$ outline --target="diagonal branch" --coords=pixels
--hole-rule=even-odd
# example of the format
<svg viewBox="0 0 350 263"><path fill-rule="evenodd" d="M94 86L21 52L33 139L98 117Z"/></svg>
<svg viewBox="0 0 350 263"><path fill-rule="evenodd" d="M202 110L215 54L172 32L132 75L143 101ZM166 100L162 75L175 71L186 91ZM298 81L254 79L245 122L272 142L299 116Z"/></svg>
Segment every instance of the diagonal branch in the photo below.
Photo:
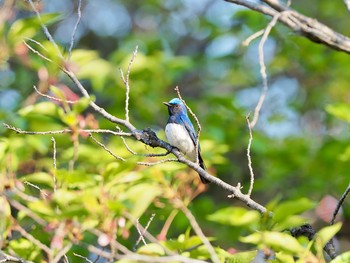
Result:
<svg viewBox="0 0 350 263"><path fill-rule="evenodd" d="M247 0L225 0L225 1L243 6L260 13L273 17L282 12L286 14L279 17L278 20L297 33L304 36L314 42L323 44L332 48L336 50L339 50L350 54L350 38L335 31L330 28L322 23L319 22L315 19L306 16L292 9L280 4L277 0L263 0L268 6L260 3Z"/></svg>

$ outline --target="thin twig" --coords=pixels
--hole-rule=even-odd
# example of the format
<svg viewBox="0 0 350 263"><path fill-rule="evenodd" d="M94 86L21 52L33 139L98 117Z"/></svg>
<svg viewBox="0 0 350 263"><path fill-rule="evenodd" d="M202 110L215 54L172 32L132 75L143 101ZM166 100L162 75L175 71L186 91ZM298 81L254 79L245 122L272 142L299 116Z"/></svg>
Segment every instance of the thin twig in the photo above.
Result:
<svg viewBox="0 0 350 263"><path fill-rule="evenodd" d="M252 190L253 190L254 182L254 175L251 158L250 151L252 143L253 138L252 133L251 125L249 119L249 113L246 117L247 124L249 129L249 140L247 148L248 168L249 166L250 176L250 184L247 196L251 196Z"/></svg>
<svg viewBox="0 0 350 263"><path fill-rule="evenodd" d="M149 241L158 245L162 248L167 255L175 255L176 253L170 250L159 241L158 239L148 232L149 231L141 226L143 225L139 225L139 227L142 232L144 237L146 237ZM126 212L123 212L123 216L124 216L134 224L132 225L136 225L136 219L134 219L132 215Z"/></svg>
<svg viewBox="0 0 350 263"><path fill-rule="evenodd" d="M94 263L86 257L83 256L74 252L73 251L73 255L80 258L84 259L85 261L89 263Z"/></svg>
<svg viewBox="0 0 350 263"><path fill-rule="evenodd" d="M125 139L123 136L120 136L120 137L122 140L124 145L129 152L134 155L137 155L137 153L130 148ZM121 133L122 131L120 127L118 126L116 126L118 132Z"/></svg>
<svg viewBox="0 0 350 263"><path fill-rule="evenodd" d="M144 236L146 232L149 227L155 216L155 213L153 213L147 223L144 229L141 232L139 221L139 219L137 219L136 223L136 228L139 234L139 238L135 244L133 248L133 251L136 251L136 249L140 242L141 241L146 245L147 245L146 240L145 242Z"/></svg>
<svg viewBox="0 0 350 263"><path fill-rule="evenodd" d="M44 50L47 52L48 52L48 50L44 45L37 41L31 38L26 37L23 39L25 39L34 43L39 46Z"/></svg>
<svg viewBox="0 0 350 263"><path fill-rule="evenodd" d="M70 129L66 129L54 131L37 132L31 131L24 131L19 128L17 128L13 126L9 125L5 123L2 124L6 127L6 128L14 131L19 134L36 135L49 135L57 134L70 133L71 131Z"/></svg>
<svg viewBox="0 0 350 263"><path fill-rule="evenodd" d="M29 48L27 49L29 49L34 53L36 54L43 59L50 62L54 62L52 60L45 56L37 50L32 47L25 41L22 42Z"/></svg>
<svg viewBox="0 0 350 263"><path fill-rule="evenodd" d="M260 30L256 32L250 36L245 40L242 43L243 46L249 46L249 45L251 42L252 41L259 37L264 33L264 29Z"/></svg>
<svg viewBox="0 0 350 263"><path fill-rule="evenodd" d="M138 50L138 46L136 46L134 50L127 69L126 77L124 77L124 74L121 68L120 67L120 72L122 80L124 83L126 89L125 108L125 119L128 123L129 121L129 99L130 89L129 78L131 70L132 65L137 54Z"/></svg>
<svg viewBox="0 0 350 263"><path fill-rule="evenodd" d="M70 104L73 104L77 102L79 100L74 101L62 99L55 97L45 94L41 93L37 88L35 85L33 87L35 90L39 95L55 101L62 102Z"/></svg>
<svg viewBox="0 0 350 263"><path fill-rule="evenodd" d="M75 38L76 33L80 22L81 20L82 13L81 12L81 6L82 0L79 0L78 3L78 7L77 11L78 17L76 22L72 33L71 38L68 57L68 61L70 60L74 44Z"/></svg>
<svg viewBox="0 0 350 263"><path fill-rule="evenodd" d="M168 158L170 159L166 159L160 160L156 162L137 162L138 165L151 166L153 166L168 162L178 162L178 159L174 158Z"/></svg>
<svg viewBox="0 0 350 263"><path fill-rule="evenodd" d="M36 189L40 192L41 195L44 199L48 197L48 194L45 192L38 186L27 181L24 181L23 183Z"/></svg>
<svg viewBox="0 0 350 263"><path fill-rule="evenodd" d="M330 225L333 225L335 221L337 215L341 207L350 191L350 182L345 191L338 202L338 203L335 210L334 209L333 215L331 220Z"/></svg>
<svg viewBox="0 0 350 263"><path fill-rule="evenodd" d="M102 143L100 142L92 136L91 132L89 135L91 139L92 138L95 143L96 143L109 153L111 155L115 158L120 160L123 161L127 161L124 158L116 155L110 150Z"/></svg>
<svg viewBox="0 0 350 263"><path fill-rule="evenodd" d="M52 131L25 131L18 128L5 123L2 124L6 127L6 128L14 131L19 134L34 135L52 135L59 134L70 133L73 131L72 130L67 128L62 130ZM111 130L103 129L80 129L82 130L78 130L78 132L95 133L103 133L112 134L116 136L132 136L132 133L122 132L116 132Z"/></svg>
<svg viewBox="0 0 350 263"><path fill-rule="evenodd" d="M53 143L53 164L54 168L53 175L54 191L55 194L57 190L57 182L56 173L57 169L56 156L56 142L53 136L51 139L51 140Z"/></svg>
<svg viewBox="0 0 350 263"><path fill-rule="evenodd" d="M67 252L71 249L72 245L72 243L70 242L62 249L61 249L51 262L52 263L59 263L61 258L64 257Z"/></svg>
<svg viewBox="0 0 350 263"><path fill-rule="evenodd" d="M163 157L168 155L172 152L168 151L164 153L155 154L157 153L143 154L138 154L138 155L146 157Z"/></svg>
<svg viewBox="0 0 350 263"><path fill-rule="evenodd" d="M281 12L274 16L273 18L264 31L263 35L259 44L258 51L259 49L259 56L260 72L262 79L263 84L263 88L258 102L255 108L254 113L253 119L251 123L251 128L254 128L258 120L260 112L261 109L268 91L268 84L267 77L266 68L264 60L264 50L263 52L264 45L272 29L275 25L277 22L279 18L283 13L284 12Z"/></svg>

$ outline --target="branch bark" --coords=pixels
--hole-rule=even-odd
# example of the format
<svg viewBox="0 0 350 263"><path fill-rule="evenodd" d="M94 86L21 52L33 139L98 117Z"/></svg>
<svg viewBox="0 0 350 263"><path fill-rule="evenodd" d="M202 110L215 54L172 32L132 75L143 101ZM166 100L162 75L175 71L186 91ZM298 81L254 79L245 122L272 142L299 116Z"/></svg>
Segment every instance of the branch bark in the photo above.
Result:
<svg viewBox="0 0 350 263"><path fill-rule="evenodd" d="M273 0L263 0L267 5L246 0L225 0L225 1L246 7L257 12L273 17L274 17L280 13L278 20L298 34L304 36L310 40L314 42L323 44L332 48L333 49L345 52L350 54L350 38L335 31L330 28L329 27L313 18L311 18L300 13L293 9L283 5L279 1Z"/></svg>

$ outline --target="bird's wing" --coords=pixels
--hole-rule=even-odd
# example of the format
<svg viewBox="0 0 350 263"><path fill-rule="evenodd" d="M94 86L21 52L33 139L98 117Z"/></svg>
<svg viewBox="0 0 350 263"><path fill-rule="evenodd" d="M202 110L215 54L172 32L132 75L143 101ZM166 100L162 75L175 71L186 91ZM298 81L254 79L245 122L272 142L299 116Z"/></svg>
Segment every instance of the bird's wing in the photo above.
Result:
<svg viewBox="0 0 350 263"><path fill-rule="evenodd" d="M181 119L180 117L182 123L181 123L186 129L190 136L192 141L193 141L194 145L196 145L197 137L193 126L189 118L187 117L189 116L184 115L182 117L181 115Z"/></svg>
<svg viewBox="0 0 350 263"><path fill-rule="evenodd" d="M184 125L191 138L191 139L193 142L195 146L197 142L197 137L193 126L188 116L184 115L185 116L181 116L180 120L182 125ZM200 151L200 144L198 144L198 157L200 166L204 169L205 169L204 161L203 160ZM202 182L206 184L210 182L204 178L201 175L200 177Z"/></svg>

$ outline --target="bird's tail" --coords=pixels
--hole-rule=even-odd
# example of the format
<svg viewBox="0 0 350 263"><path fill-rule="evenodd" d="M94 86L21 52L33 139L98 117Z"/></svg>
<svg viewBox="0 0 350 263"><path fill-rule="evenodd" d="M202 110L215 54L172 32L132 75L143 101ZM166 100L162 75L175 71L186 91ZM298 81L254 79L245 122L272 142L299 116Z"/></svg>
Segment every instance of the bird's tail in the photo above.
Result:
<svg viewBox="0 0 350 263"><path fill-rule="evenodd" d="M204 169L205 171L205 167L204 162L199 152L198 156L199 162L200 167ZM203 177L199 174L201 181L203 184L207 184L211 182L210 181Z"/></svg>

